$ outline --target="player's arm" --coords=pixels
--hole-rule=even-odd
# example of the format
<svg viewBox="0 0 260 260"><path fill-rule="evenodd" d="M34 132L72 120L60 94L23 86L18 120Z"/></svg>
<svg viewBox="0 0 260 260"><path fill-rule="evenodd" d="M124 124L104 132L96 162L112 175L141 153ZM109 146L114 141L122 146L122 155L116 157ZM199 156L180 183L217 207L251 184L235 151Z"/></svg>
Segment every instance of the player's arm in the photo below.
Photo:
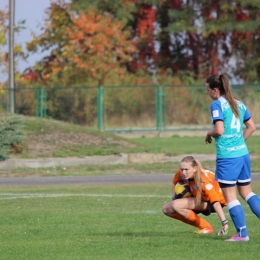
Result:
<svg viewBox="0 0 260 260"><path fill-rule="evenodd" d="M243 133L244 137L244 140L247 140L252 134L256 129L254 122L252 118L250 118L250 119L244 122L244 123L246 127Z"/></svg>
<svg viewBox="0 0 260 260"><path fill-rule="evenodd" d="M224 125L222 120L219 120L215 122L215 128L209 131L206 136L205 141L208 144L212 142L212 137L214 137L221 136L224 132Z"/></svg>
<svg viewBox="0 0 260 260"><path fill-rule="evenodd" d="M173 201L176 197L175 196L175 186L177 182L181 180L180 173L181 175L180 168L179 171L178 169L173 177L172 182L172 199Z"/></svg>
<svg viewBox="0 0 260 260"><path fill-rule="evenodd" d="M213 203L213 206L221 221L222 227L220 231L219 230L218 235L226 235L228 232L228 221L225 217L225 215L223 211L223 209L219 201L215 201L217 202Z"/></svg>
<svg viewBox="0 0 260 260"><path fill-rule="evenodd" d="M213 206L215 210L219 217L219 218L221 221L222 223L225 219L226 221L225 215L223 211L222 207L219 201L215 201L213 204Z"/></svg>
<svg viewBox="0 0 260 260"><path fill-rule="evenodd" d="M172 199L173 201L176 197L175 190L175 185L173 181L172 186Z"/></svg>
<svg viewBox="0 0 260 260"><path fill-rule="evenodd" d="M216 102L214 102L211 106L211 111L212 121L214 124L214 129L210 130L207 134L205 138L205 142L209 145L212 141L212 137L214 138L222 135L224 132L223 116L220 102L218 101Z"/></svg>
<svg viewBox="0 0 260 260"><path fill-rule="evenodd" d="M208 196L210 202L213 206L216 213L217 213L219 218L221 222L222 227L220 231L219 230L218 235L224 235L228 233L228 221L225 216L222 206L219 199L219 195L216 190L212 187L211 189L210 186L203 186L206 188Z"/></svg>
<svg viewBox="0 0 260 260"><path fill-rule="evenodd" d="M205 181L202 185L202 188L205 194L207 194L209 201L213 206L215 210L215 211L218 215L220 220L223 221L226 219L220 201L220 197L218 193L214 187L215 186L211 183L206 183Z"/></svg>

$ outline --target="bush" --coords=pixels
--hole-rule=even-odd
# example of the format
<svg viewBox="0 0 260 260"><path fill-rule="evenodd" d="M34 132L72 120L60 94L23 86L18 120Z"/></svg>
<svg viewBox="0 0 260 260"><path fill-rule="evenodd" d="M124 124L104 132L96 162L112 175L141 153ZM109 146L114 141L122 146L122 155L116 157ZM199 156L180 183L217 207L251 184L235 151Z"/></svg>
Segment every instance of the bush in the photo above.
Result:
<svg viewBox="0 0 260 260"><path fill-rule="evenodd" d="M21 152L22 148L20 145L25 135L23 129L24 128L23 123L21 118L16 116L0 116L0 161L6 160L8 158L8 154L12 152Z"/></svg>

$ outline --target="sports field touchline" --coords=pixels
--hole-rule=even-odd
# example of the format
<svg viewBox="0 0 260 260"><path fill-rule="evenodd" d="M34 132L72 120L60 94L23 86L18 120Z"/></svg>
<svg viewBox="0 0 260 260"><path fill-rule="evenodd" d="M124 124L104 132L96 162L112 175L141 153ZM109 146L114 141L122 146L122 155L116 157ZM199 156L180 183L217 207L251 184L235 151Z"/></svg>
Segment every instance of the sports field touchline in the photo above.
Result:
<svg viewBox="0 0 260 260"><path fill-rule="evenodd" d="M33 193L0 193L0 200L24 199L39 198L48 198L69 197L77 196L86 197L107 197L114 198L112 197L139 198L168 198L169 200L169 196L163 195L153 195L125 194L91 194L81 193L77 194L69 193L53 194ZM148 210L143 211L135 211L119 212L122 214L161 214L161 210ZM244 214L247 216L254 216L256 215L249 213ZM226 213L229 215L227 212Z"/></svg>
<svg viewBox="0 0 260 260"><path fill-rule="evenodd" d="M22 198L20 199L27 198L45 198L64 197L82 196L87 197L118 197L145 198L169 198L169 196L163 195L147 195L127 194L87 194L83 193L77 194L69 194L63 193L59 194L55 194L29 193L19 193L21 194L13 193L0 193L0 200L13 199L17 199ZM3 197L3 196L7 196L8 197Z"/></svg>

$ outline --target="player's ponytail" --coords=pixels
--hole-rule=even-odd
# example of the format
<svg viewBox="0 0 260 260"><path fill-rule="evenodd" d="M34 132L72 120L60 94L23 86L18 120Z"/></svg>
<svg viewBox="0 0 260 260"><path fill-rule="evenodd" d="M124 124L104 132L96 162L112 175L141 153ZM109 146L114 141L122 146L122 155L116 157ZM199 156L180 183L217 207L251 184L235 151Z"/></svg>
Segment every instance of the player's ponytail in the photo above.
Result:
<svg viewBox="0 0 260 260"><path fill-rule="evenodd" d="M199 161L198 161L194 159L194 166L197 166L197 169L195 173L194 174L194 179L197 189L196 200L199 204L201 201L202 196L201 185L202 181L203 183L202 176L202 167Z"/></svg>
<svg viewBox="0 0 260 260"><path fill-rule="evenodd" d="M222 74L219 77L220 80L224 90L225 97L229 104L232 110L235 115L236 118L239 118L239 113L236 101L232 94L230 85L229 84L229 80L227 76L228 75Z"/></svg>
<svg viewBox="0 0 260 260"><path fill-rule="evenodd" d="M239 113L236 101L232 94L230 85L228 77L226 74L220 74L219 76L217 75L213 75L208 78L207 78L206 82L211 90L212 89L216 88L219 89L220 95L225 95L225 97L229 104L236 118L239 118Z"/></svg>

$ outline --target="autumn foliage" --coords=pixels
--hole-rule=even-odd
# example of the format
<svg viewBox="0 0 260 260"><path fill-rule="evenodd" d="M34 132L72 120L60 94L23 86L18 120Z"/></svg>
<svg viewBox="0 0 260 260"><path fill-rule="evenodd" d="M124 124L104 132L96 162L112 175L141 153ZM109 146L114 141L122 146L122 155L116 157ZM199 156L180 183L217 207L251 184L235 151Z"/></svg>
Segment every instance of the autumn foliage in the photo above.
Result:
<svg viewBox="0 0 260 260"><path fill-rule="evenodd" d="M59 47L54 49L49 57L44 60L41 67L38 66L39 76L43 82L49 82L56 78L61 79L72 77L66 82L62 83L66 85L87 83L89 85L104 85L107 76L113 71L116 71L118 77L123 77L125 72L125 64L132 60L132 55L136 49L130 37L129 31L125 30L122 24L112 19L112 16L108 14L104 16L97 13L90 9L87 13L81 13L78 15L72 13L70 16L70 22L69 26L62 26L58 29L63 41ZM35 39L29 47L33 49L35 45L44 44L50 35L45 33L39 39ZM54 23L59 23L59 18L52 15ZM54 6L52 12L56 10Z"/></svg>
<svg viewBox="0 0 260 260"><path fill-rule="evenodd" d="M158 78L164 76L166 82L170 82L169 77L178 77L182 83L192 82L182 75L188 75L195 82L199 82L208 75L223 72L227 72L234 76L247 81L260 79L259 61L255 58L260 53L257 40L259 36L259 15L260 7L255 3L248 4L240 1L234 1L230 4L220 0L205 1L199 0L194 1L172 0L122 0L106 1L98 0L92 1L72 0L70 5L63 0L53 0L50 7L47 11L46 27L41 35L28 44L28 49L33 52L41 48L50 50L50 54L37 64L33 69L43 83L53 85L60 81L64 85L76 85L80 84L101 85L135 83L157 84ZM143 72L150 76L150 80L145 76ZM114 75L118 78L116 82ZM250 73L246 74L249 69Z"/></svg>
<svg viewBox="0 0 260 260"><path fill-rule="evenodd" d="M70 92L69 87L76 86L136 86L179 85L203 83L206 77L211 74L226 73L233 79L243 82L258 83L260 79L259 43L260 31L260 6L258 1L251 1L196 0L192 1L176 0L115 0L111 1L97 0L73 0L69 3L63 0L51 0L51 6L46 11L46 19L42 34L36 35L32 41L27 43L28 53L34 53L40 50L48 51L47 55L33 66L27 69L17 86L25 86L24 80L30 86L39 86L49 88L62 87L61 91L50 91L49 96L55 104L51 104L50 109L53 116L63 119L67 119L67 114L56 109L55 103L79 118L80 122L91 121L94 117L95 111L88 104L96 103L96 94L88 95L79 91ZM126 102L118 93L114 93L109 107L114 108L114 102L124 107L125 103L143 107L142 98L137 95L132 96L126 91L130 101ZM87 116L92 115L91 119L87 119L85 114L77 111L81 109L87 112ZM200 102L197 109L201 106Z"/></svg>

